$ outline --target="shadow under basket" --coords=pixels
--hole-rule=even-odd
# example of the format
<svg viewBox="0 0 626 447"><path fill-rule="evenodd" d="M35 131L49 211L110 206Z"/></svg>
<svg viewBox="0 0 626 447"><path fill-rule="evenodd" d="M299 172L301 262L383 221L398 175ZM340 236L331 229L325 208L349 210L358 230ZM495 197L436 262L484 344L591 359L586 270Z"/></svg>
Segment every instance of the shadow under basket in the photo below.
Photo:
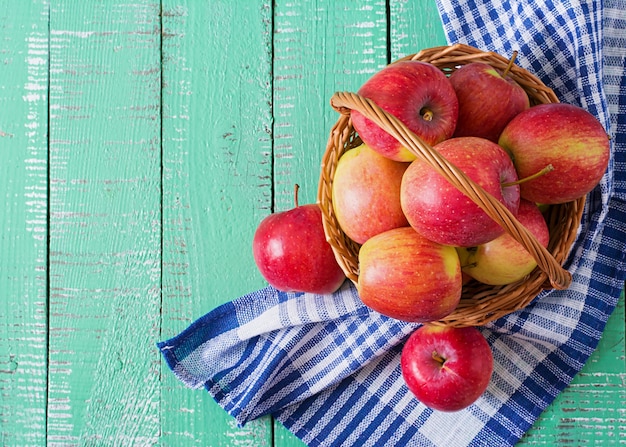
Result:
<svg viewBox="0 0 626 447"><path fill-rule="evenodd" d="M571 275L562 266L577 235L585 202L585 196L571 202L550 206L545 215L550 232L550 241L546 250L529 231L525 229L504 206L422 140L394 117L381 109L372 101L350 92L338 92L331 98L331 106L341 114L332 129L322 161L317 200L322 212L324 231L340 266L351 281L357 285L359 276L358 254L360 245L349 238L341 229L333 209L332 196L333 178L339 158L347 151L362 144L351 123L350 110L357 110L391 134L418 157L426 161L461 191L469 197L527 249L537 261L538 267L522 280L503 286L491 286L471 281L464 287L459 305L451 314L431 324L461 327L483 325L527 306L541 291L549 289L565 289L571 284ZM509 68L508 76L514 79L528 94L531 105L559 102L554 92L528 71L510 63L509 59L492 52L487 52L462 44L427 49L401 59L429 62L448 74L465 64L473 62L483 62L503 71Z"/></svg>

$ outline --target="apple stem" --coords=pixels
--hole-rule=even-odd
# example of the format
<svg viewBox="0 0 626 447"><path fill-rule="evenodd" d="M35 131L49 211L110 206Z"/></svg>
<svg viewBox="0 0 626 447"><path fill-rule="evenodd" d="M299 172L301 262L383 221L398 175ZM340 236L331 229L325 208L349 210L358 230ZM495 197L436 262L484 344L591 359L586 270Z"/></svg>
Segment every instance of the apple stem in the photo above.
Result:
<svg viewBox="0 0 626 447"><path fill-rule="evenodd" d="M504 188L511 186L519 185L528 181L533 180L546 174L554 170L553 164L549 164L541 170L536 173L522 179L518 179L517 181L503 183L501 186Z"/></svg>
<svg viewBox="0 0 626 447"><path fill-rule="evenodd" d="M294 202L296 209L298 206L298 197L299 185L297 184L295 184L294 189Z"/></svg>
<svg viewBox="0 0 626 447"><path fill-rule="evenodd" d="M420 110L420 114L423 120L424 119L426 121L432 121L433 119L433 114L432 110L425 108L424 108Z"/></svg>
<svg viewBox="0 0 626 447"><path fill-rule="evenodd" d="M432 353L432 357L434 360L442 365L445 363L446 359L440 355L437 351L433 351Z"/></svg>
<svg viewBox="0 0 626 447"><path fill-rule="evenodd" d="M518 54L518 52L516 49L514 52L513 50L512 56L505 70L502 75L503 78L506 78L516 59Z"/></svg>

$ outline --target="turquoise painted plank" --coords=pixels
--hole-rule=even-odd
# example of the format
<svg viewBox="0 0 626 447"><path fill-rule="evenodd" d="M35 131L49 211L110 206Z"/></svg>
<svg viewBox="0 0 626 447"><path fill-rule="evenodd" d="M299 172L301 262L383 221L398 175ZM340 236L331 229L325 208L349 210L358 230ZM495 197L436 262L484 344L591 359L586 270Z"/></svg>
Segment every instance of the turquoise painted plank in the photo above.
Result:
<svg viewBox="0 0 626 447"><path fill-rule="evenodd" d="M157 442L159 434L160 358L154 343L159 336L161 262L160 51L160 6L158 1L109 2L90 1L53 1L50 13L50 120L49 334L48 446L104 445L151 445Z"/></svg>
<svg viewBox="0 0 626 447"><path fill-rule="evenodd" d="M275 8L274 39L274 165L275 211L281 211L293 207L293 183L300 184L299 203L311 203L315 201L320 172L320 165L331 128L338 118L338 114L330 107L330 97L338 90L356 91L363 82L387 63L387 17L385 1L345 1L328 2L306 1L297 2L277 1ZM305 445L276 421L275 430L275 447L292 447Z"/></svg>
<svg viewBox="0 0 626 447"><path fill-rule="evenodd" d="M0 4L0 261L0 406L0 445L9 447L18 446L44 446L46 441L47 326L46 292L47 224L46 219L47 205L48 31L48 7L46 1L17 2L2 0Z"/></svg>
<svg viewBox="0 0 626 447"><path fill-rule="evenodd" d="M224 1L163 0L163 273L162 338L172 337L197 318L219 305L263 286L264 282L257 276L251 249L253 233L258 222L271 211L272 187L272 112L271 43L272 11L271 1L239 2ZM163 370L161 406L161 445L235 446L266 447L272 446L272 430L270 417L254 421L241 428L202 390L188 390L167 371Z"/></svg>
<svg viewBox="0 0 626 447"><path fill-rule="evenodd" d="M385 1L373 0L358 2L349 1L321 2L307 0L298 2L276 1L274 31L274 100L274 184L275 192L274 209L278 211L293 208L293 190L295 182L300 185L300 203L311 203L315 201L320 172L320 163L332 125L336 122L339 115L328 105L332 94L339 90L355 90L372 74L387 63L386 46L386 14Z"/></svg>
<svg viewBox="0 0 626 447"><path fill-rule="evenodd" d="M392 61L420 51L424 49L447 44L440 17L434 0L392 0L389 7L390 23L389 33L390 39L388 47Z"/></svg>

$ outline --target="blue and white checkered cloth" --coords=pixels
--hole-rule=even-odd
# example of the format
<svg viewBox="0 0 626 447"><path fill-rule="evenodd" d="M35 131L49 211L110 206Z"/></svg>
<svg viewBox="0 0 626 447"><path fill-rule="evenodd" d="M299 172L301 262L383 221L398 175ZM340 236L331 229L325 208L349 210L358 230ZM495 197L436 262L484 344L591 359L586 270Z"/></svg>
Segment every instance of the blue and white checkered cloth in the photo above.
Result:
<svg viewBox="0 0 626 447"><path fill-rule="evenodd" d="M241 424L265 414L272 414L309 446L390 446L513 446L543 411L570 382L594 350L623 287L625 277L626 227L626 0L437 0L442 21L450 43L461 42L507 55L518 49L518 63L537 75L556 92L561 101L582 106L597 116L612 137L612 159L600 186L590 194L580 232L567 264L574 278L569 290L546 292L525 309L498 320L482 329L494 351L494 376L485 394L473 405L457 413L441 413L427 408L411 395L400 376L399 358L403 341L417 326L386 318L364 307L349 282L333 295L287 294L268 288L243 296L208 313L179 335L158 345L165 359L179 379L191 387L203 387Z"/></svg>

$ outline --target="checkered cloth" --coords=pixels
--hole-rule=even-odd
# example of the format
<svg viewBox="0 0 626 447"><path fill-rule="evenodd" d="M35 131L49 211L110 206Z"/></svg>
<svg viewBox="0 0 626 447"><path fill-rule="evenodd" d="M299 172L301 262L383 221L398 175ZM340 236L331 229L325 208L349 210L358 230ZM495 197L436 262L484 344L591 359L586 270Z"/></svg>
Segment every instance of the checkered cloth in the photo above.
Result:
<svg viewBox="0 0 626 447"><path fill-rule="evenodd" d="M612 159L600 186L589 195L581 230L566 266L574 276L570 290L545 292L527 308L481 328L493 350L495 363L493 378L485 394L473 405L457 413L441 413L428 408L411 396L400 375L399 358L403 341L417 326L386 318L364 307L349 282L333 295L284 294L269 287L243 296L208 313L175 338L158 344L163 356L177 377L192 388L204 387L240 424L269 413L310 446L513 446L580 369L598 344L607 319L616 305L625 280L626 157L626 0L501 0L437 0L443 24L450 43L460 42L506 54L519 49L518 63L533 72L554 89L561 101L579 105L594 113L612 136Z"/></svg>

